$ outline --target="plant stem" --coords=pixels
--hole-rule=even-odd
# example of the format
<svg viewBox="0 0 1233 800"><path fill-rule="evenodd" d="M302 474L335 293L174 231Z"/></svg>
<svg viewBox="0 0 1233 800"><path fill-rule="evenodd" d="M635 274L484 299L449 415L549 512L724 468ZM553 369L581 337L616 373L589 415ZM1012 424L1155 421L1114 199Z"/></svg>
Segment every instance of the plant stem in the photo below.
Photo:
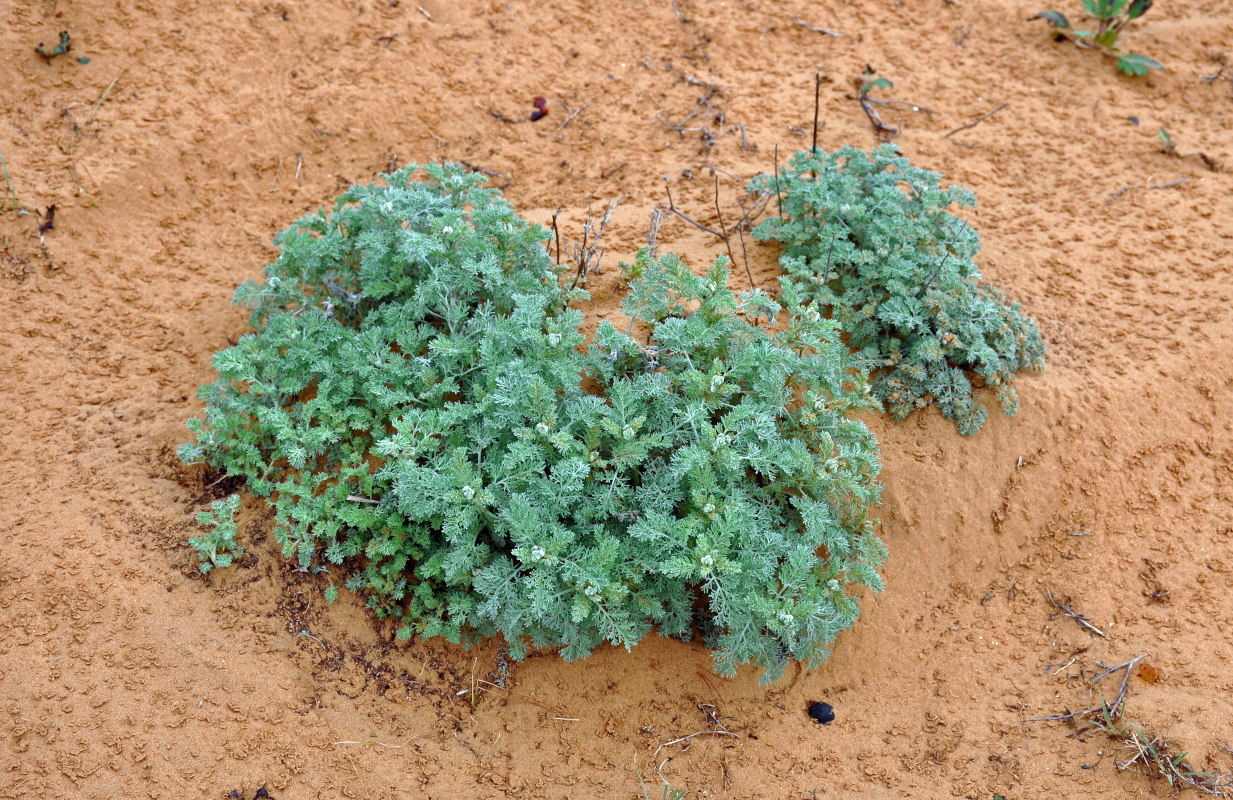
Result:
<svg viewBox="0 0 1233 800"><path fill-rule="evenodd" d="M17 196L11 184L7 167L7 163L2 152L0 152L0 170L2 170L5 184L11 196L12 208L19 208L19 204ZM6 213L10 208L7 200L4 205L0 207L0 213Z"/></svg>

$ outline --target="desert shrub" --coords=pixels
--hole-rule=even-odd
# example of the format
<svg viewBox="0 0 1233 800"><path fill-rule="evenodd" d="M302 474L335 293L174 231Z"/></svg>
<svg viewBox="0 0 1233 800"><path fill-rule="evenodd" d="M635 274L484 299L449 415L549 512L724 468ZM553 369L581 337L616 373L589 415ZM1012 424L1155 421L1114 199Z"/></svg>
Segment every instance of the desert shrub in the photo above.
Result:
<svg viewBox="0 0 1233 800"><path fill-rule="evenodd" d="M874 395L895 419L933 403L967 435L975 433L988 417L986 407L974 398L972 380L993 389L1007 416L1016 412L1019 402L1011 380L1019 369L1043 369L1044 347L1034 320L1021 314L1018 304L1006 305L997 289L983 284L974 261L980 239L970 225L947 211L951 205L972 206L975 198L966 188L940 188L938 174L911 166L892 144L876 147L871 154L847 146L832 154L797 152L778 176L758 175L750 190L780 194L783 215L769 218L754 230L756 239L781 242L784 296L801 306L816 304L842 328L861 365L870 370Z"/></svg>
<svg viewBox="0 0 1233 800"><path fill-rule="evenodd" d="M694 277L675 256L641 255L625 308L649 339L645 345L605 323L585 353L580 312L567 305L586 293L562 289L541 228L524 223L480 178L449 165L406 168L341 196L331 211L305 216L277 238L282 253L265 271L265 282L241 285L235 298L250 307L252 332L213 358L220 377L200 390L206 408L181 456L245 478L249 490L275 507L277 540L305 567L337 575L379 615L400 620L399 635L443 636L458 643L502 633L515 659L534 647L562 647L565 658L581 658L603 641L630 647L652 628L683 638L701 628L722 673L753 660L775 678L789 657L816 663L858 612L850 584L880 585L876 569L885 556L866 512L878 494L876 444L867 429L848 415L869 402L831 323L801 312L778 333L751 319L779 309L761 292L739 299L728 289L723 265Z"/></svg>

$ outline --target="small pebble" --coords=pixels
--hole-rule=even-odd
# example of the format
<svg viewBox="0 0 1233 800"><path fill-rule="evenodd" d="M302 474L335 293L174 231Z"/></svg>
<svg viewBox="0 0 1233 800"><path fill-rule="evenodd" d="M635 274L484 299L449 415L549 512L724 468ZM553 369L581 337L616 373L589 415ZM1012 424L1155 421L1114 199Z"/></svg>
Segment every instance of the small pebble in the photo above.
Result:
<svg viewBox="0 0 1233 800"><path fill-rule="evenodd" d="M808 707L808 714L816 723L823 724L828 724L835 719L835 714L832 706L825 702L812 702Z"/></svg>

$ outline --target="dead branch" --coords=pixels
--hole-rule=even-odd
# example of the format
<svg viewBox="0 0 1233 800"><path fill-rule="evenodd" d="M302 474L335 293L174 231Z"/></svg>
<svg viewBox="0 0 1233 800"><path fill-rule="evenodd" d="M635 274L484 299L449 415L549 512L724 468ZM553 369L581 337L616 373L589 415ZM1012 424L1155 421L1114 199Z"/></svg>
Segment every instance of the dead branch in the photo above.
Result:
<svg viewBox="0 0 1233 800"><path fill-rule="evenodd" d="M1105 633L1091 623L1089 618L1075 611L1066 603L1059 601L1053 597L1050 590L1046 588L1046 595L1049 602L1063 614L1073 619L1085 630L1105 638Z"/></svg>
<svg viewBox="0 0 1233 800"><path fill-rule="evenodd" d="M568 103L566 106L569 110L569 113L565 120L558 126L558 131L562 130L580 113L588 107L589 103L585 102L577 109L569 109Z"/></svg>
<svg viewBox="0 0 1233 800"><path fill-rule="evenodd" d="M1116 191L1106 202L1106 206L1111 205L1113 201L1122 195L1133 190L1142 189L1163 189L1175 187L1185 182L1189 176L1185 176L1175 181L1165 184L1157 184L1149 183L1145 185L1130 185Z"/></svg>
<svg viewBox="0 0 1233 800"><path fill-rule="evenodd" d="M788 16L800 26L826 36L837 37L842 37L844 34L818 27L806 22L799 17L794 15L790 15Z"/></svg>
<svg viewBox="0 0 1233 800"><path fill-rule="evenodd" d="M898 128L884 124L873 106L867 94L861 92L859 99L861 106L874 128L876 133L891 136L898 134Z"/></svg>
<svg viewBox="0 0 1233 800"><path fill-rule="evenodd" d="M980 117L974 121L965 125L959 127L945 134L943 138L948 138L954 134L965 130L973 128L1008 106L1009 102L1005 102Z"/></svg>
<svg viewBox="0 0 1233 800"><path fill-rule="evenodd" d="M587 219L583 227L583 236L581 245L575 245L571 260L576 266L576 273L570 288L573 289L581 283L585 284L590 274L599 274L604 251L598 245L615 210L623 198L620 196L610 203L597 228L589 208Z"/></svg>

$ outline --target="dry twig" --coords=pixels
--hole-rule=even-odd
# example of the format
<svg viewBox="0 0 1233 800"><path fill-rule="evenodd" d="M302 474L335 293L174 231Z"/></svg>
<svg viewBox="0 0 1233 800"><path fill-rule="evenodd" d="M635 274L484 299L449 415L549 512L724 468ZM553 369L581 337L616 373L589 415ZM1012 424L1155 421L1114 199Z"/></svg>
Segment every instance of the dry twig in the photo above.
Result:
<svg viewBox="0 0 1233 800"><path fill-rule="evenodd" d="M1009 102L1005 102L980 117L972 122L952 130L945 134L943 138L948 138L954 134L975 127L984 121L1008 106Z"/></svg>
<svg viewBox="0 0 1233 800"><path fill-rule="evenodd" d="M1105 638L1105 633L1091 623L1089 618L1073 610L1068 604L1055 599L1052 595L1050 590L1046 588L1046 595L1049 602L1063 614L1075 620L1083 629Z"/></svg>
<svg viewBox="0 0 1233 800"><path fill-rule="evenodd" d="M597 228L589 208L587 220L584 224L581 245L575 245L571 260L576 266L576 274L570 288L574 288L580 283L585 283L589 274L598 274L604 251L599 248L599 242L616 208L623 198L618 196L608 207Z"/></svg>
<svg viewBox="0 0 1233 800"><path fill-rule="evenodd" d="M1175 187L1185 182L1189 176L1183 176L1182 178L1165 184L1154 184L1149 182L1145 185L1132 185L1124 187L1120 189L1110 196L1106 203L1106 206L1111 205L1113 201L1122 195L1133 190L1142 189L1163 189Z"/></svg>
<svg viewBox="0 0 1233 800"><path fill-rule="evenodd" d="M558 126L558 131L562 130L571 123L576 116L588 107L589 103L585 102L578 109L569 109L568 103L566 106L569 110L569 113L565 120Z"/></svg>
<svg viewBox="0 0 1233 800"><path fill-rule="evenodd" d="M818 27L806 22L799 17L794 15L789 15L792 20L794 21L800 26L826 36L837 37L842 37L844 34Z"/></svg>
<svg viewBox="0 0 1233 800"><path fill-rule="evenodd" d="M1111 673L1121 670L1125 670L1125 674L1117 695L1111 705L1104 702L1103 698L1100 706L1080 711L1048 717L1023 719L1022 722L1045 721L1057 721L1070 719L1098 713L1108 714L1112 718L1121 718L1123 706L1128 688L1131 668L1147 655L1141 654L1128 661L1105 670L1090 681L1092 685Z"/></svg>

